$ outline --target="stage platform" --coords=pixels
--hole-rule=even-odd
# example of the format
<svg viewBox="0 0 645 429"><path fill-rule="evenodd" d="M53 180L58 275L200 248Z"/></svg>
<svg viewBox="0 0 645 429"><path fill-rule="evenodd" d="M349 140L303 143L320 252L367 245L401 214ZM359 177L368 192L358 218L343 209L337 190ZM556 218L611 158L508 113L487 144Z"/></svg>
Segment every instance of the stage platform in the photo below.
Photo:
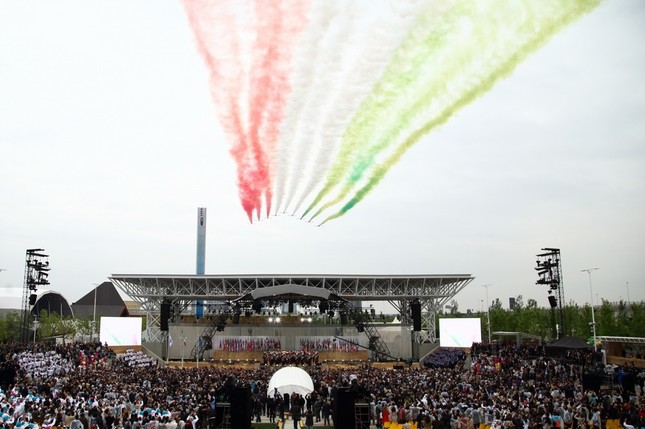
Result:
<svg viewBox="0 0 645 429"><path fill-rule="evenodd" d="M238 368L257 368L264 365L263 352L243 351L233 351L215 350L212 355L212 359L208 359L198 362L191 360L177 361L179 360L172 360L168 362L168 366L190 368L200 366L208 366L212 365L219 366L232 366ZM368 350L353 352L329 351L319 351L319 364L324 367L345 365L350 366L366 364L370 363ZM373 365L386 368L394 368L399 362L377 362ZM306 364L292 363L287 363L283 364L276 364L271 366L307 366Z"/></svg>
<svg viewBox="0 0 645 429"><path fill-rule="evenodd" d="M355 362L357 363L368 362L369 358L369 353L366 349L354 352L336 351L318 351L318 362L321 364L339 362ZM218 362L227 362L232 361L244 363L245 362L252 362L263 363L264 356L262 351L235 351L215 350L213 353L213 361Z"/></svg>
<svg viewBox="0 0 645 429"><path fill-rule="evenodd" d="M118 355L123 354L125 354L127 350L132 350L135 352L141 352L143 349L141 345L137 345L139 346L108 346L108 348Z"/></svg>

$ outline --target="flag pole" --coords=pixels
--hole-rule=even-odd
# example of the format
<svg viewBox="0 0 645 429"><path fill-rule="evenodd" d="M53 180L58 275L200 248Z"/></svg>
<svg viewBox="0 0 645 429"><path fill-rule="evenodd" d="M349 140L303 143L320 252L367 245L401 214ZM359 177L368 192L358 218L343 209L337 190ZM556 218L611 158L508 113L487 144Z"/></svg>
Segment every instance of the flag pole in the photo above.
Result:
<svg viewBox="0 0 645 429"><path fill-rule="evenodd" d="M198 369L199 367L199 356L201 349L201 336L202 335L198 336L198 346L196 356L196 365Z"/></svg>
<svg viewBox="0 0 645 429"><path fill-rule="evenodd" d="M182 345L181 362L181 366L183 369L184 365L184 353L186 345L186 337L183 332L183 329L182 331L182 338L181 336L182 341Z"/></svg>

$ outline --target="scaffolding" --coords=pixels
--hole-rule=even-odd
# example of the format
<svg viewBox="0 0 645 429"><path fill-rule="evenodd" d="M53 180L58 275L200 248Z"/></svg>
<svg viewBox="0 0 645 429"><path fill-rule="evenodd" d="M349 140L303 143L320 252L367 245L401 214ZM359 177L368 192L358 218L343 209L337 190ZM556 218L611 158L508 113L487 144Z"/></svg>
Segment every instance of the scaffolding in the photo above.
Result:
<svg viewBox="0 0 645 429"><path fill-rule="evenodd" d="M567 332L565 325L564 310L565 301L564 300L564 288L562 280L562 273L560 249L552 248L542 248L543 253L537 255L536 265L535 269L538 273L539 278L535 284L545 285L549 287L548 292L548 297L550 305L552 309L557 309L557 322L556 329L557 337L561 338L563 333Z"/></svg>
<svg viewBox="0 0 645 429"><path fill-rule="evenodd" d="M30 326L32 322L30 319L31 309L37 301L37 292L39 287L50 285L48 278L50 269L49 264L49 255L42 253L45 249L35 248L26 250L26 259L22 306L22 339L23 343L28 343L30 338ZM36 327L37 320L34 320L34 339L35 341Z"/></svg>

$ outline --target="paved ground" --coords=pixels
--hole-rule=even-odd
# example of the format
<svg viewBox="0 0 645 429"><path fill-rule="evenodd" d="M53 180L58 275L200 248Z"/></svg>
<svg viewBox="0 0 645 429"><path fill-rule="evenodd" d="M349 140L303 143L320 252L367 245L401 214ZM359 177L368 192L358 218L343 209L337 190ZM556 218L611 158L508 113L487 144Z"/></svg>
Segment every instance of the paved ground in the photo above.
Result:
<svg viewBox="0 0 645 429"><path fill-rule="evenodd" d="M293 420L289 418L285 422L285 423L283 427L285 429L290 429L294 428L293 424ZM261 417L261 422L264 423L269 423L269 419L266 415ZM324 426L322 420L320 420L322 421L317 423L315 422L313 427L317 427ZM376 425L370 425L370 429L376 429ZM301 422L304 423L304 419L302 419ZM333 420L331 424L330 426L333 426ZM252 421L255 422L255 419Z"/></svg>

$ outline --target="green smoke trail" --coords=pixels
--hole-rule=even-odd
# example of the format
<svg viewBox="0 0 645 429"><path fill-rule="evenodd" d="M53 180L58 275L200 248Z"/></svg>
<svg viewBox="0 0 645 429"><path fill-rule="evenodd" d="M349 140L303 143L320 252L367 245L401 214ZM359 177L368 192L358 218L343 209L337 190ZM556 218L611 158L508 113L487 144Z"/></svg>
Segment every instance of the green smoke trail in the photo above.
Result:
<svg viewBox="0 0 645 429"><path fill-rule="evenodd" d="M532 30L518 47L508 52L494 53L502 60L483 72L477 84L463 92L460 97L440 111L439 114L411 133L407 137L389 156L385 161L371 168L367 181L339 211L325 219L321 225L346 213L365 197L380 181L394 164L396 164L407 150L433 129L449 120L456 112L492 88L496 81L508 75L531 53L539 48L554 34L571 22L594 9L601 0L572 0L564 2L552 2L548 4L544 1L537 5L543 14L533 14L534 21L517 26L516 30ZM355 168L354 175L358 172L364 173L366 169L364 162ZM377 154L371 154L369 158L374 159ZM526 12L536 12L534 8ZM357 176L353 176L350 180L356 180Z"/></svg>
<svg viewBox="0 0 645 429"><path fill-rule="evenodd" d="M375 92L376 105L366 106L361 113L368 117L381 116L378 124L359 125L353 135L356 141L348 143L349 149L353 151L351 160L343 159L339 168L346 173L344 184L334 198L326 202L317 210L312 219L316 217L325 210L343 200L362 178L367 170L373 168L376 159L388 146L392 146L400 134L411 128L415 119L430 105L438 102L429 100L442 100L441 95L449 91L445 83L450 81L456 70L463 67L479 55L479 46L469 40L480 35L469 33L472 29L463 24L467 21L473 21L476 16L476 10L463 1L434 20L432 29L423 40L419 40L414 31L407 46L403 48L399 59L395 60L388 76L384 76L384 83ZM409 61L410 56L414 57L415 66L402 76L398 73L402 62ZM409 100L416 100L411 105Z"/></svg>
<svg viewBox="0 0 645 429"><path fill-rule="evenodd" d="M418 19L404 42L395 53L383 76L362 104L343 136L343 142L335 163L330 169L323 187L303 214L303 218L330 192L334 189L347 173L357 155L373 142L371 136L376 135L392 121L393 117L390 113L397 104L401 104L410 97L414 82L421 76L428 75L421 70L427 66L428 58L441 56L433 51L442 50L447 53L448 48L445 43L451 33L456 32L457 24L466 11L463 7L455 7L443 13L436 8L434 1ZM317 211L315 217L334 202L325 205Z"/></svg>

